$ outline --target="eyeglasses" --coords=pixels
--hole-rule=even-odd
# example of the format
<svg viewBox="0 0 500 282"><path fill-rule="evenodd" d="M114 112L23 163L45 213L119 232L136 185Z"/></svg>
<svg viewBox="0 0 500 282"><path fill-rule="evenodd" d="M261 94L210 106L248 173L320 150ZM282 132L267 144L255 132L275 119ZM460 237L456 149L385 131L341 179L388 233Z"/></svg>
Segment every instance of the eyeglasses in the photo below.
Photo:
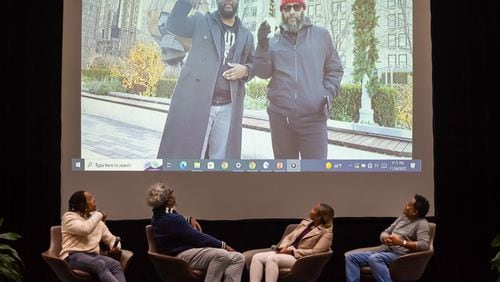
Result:
<svg viewBox="0 0 500 282"><path fill-rule="evenodd" d="M297 12L301 11L302 7L302 4L301 4L295 3L297 4L289 4L283 7L283 10L286 12L290 12L292 8L293 8L295 12Z"/></svg>

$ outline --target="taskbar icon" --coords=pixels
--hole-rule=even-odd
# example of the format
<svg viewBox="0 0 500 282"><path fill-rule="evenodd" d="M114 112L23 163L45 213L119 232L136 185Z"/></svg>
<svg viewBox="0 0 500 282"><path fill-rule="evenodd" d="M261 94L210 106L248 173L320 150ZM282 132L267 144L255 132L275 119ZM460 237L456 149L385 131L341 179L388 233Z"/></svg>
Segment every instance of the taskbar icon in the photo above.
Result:
<svg viewBox="0 0 500 282"><path fill-rule="evenodd" d="M204 159L163 159L163 171L180 171L209 172L285 172L290 171L295 172L300 171L300 160L264 160L260 159L250 160L226 160Z"/></svg>

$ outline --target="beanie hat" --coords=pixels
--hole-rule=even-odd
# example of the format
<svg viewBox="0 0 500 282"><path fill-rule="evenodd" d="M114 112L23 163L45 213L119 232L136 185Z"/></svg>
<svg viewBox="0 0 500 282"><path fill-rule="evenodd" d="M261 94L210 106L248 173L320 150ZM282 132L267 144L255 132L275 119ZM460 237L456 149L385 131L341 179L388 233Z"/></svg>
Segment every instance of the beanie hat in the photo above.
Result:
<svg viewBox="0 0 500 282"><path fill-rule="evenodd" d="M282 10L284 6L290 3L297 3L301 4L304 8L305 9L306 9L306 5L305 0L281 0L280 9L281 10Z"/></svg>

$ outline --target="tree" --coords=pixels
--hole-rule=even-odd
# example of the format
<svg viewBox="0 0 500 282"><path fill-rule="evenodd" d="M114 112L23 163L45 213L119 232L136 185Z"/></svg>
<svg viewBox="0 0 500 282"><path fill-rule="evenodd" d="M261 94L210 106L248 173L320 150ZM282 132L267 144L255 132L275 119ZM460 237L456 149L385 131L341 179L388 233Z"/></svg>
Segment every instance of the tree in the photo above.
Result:
<svg viewBox="0 0 500 282"><path fill-rule="evenodd" d="M411 7L412 1L407 2L407 0L398 0L398 8L400 9L401 21L399 24L401 30L405 36L406 44L404 45L407 50L411 53L413 52L412 35L412 24L411 17L407 16L412 14L407 11L411 11Z"/></svg>
<svg viewBox="0 0 500 282"><path fill-rule="evenodd" d="M404 0L394 0L386 2L384 1L378 4L385 14L389 16L389 26L383 27L383 31L394 37L392 41L386 37L382 45L386 48L397 48L399 50L411 53L413 52L413 32L412 34L413 25L411 16L412 14L412 1Z"/></svg>
<svg viewBox="0 0 500 282"><path fill-rule="evenodd" d="M269 16L274 17L275 17L276 11L275 7L275 3L274 0L270 0L269 5Z"/></svg>
<svg viewBox="0 0 500 282"><path fill-rule="evenodd" d="M378 81L376 73L376 62L378 59L378 51L377 47L378 41L375 36L375 29L378 25L378 17L376 14L376 0L356 0L352 7L353 19L354 51L353 76L355 82L360 83L367 86L370 97L374 95L377 88ZM366 73L369 81L362 81Z"/></svg>
<svg viewBox="0 0 500 282"><path fill-rule="evenodd" d="M164 67L160 50L157 46L138 43L131 50L126 60L124 69L122 71L124 76L123 85L128 91L145 96L153 96L156 91L156 86L158 82L162 77Z"/></svg>
<svg viewBox="0 0 500 282"><path fill-rule="evenodd" d="M341 54L344 50L344 44L350 35L350 26L352 14L345 8L343 3L347 3L346 1L336 2L329 0L323 0L321 5L326 8L321 11L324 13L325 27L331 31L332 38L334 42L336 50L338 50Z"/></svg>

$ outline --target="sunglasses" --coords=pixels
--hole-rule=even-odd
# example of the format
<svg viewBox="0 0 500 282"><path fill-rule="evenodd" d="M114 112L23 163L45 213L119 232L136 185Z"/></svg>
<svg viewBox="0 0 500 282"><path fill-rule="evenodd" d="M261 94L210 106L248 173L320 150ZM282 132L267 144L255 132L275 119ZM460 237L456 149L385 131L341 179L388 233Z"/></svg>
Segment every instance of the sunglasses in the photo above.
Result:
<svg viewBox="0 0 500 282"><path fill-rule="evenodd" d="M290 12L292 8L293 8L295 12L299 12L302 8L302 4L295 3L297 4L289 4L283 7L283 10L286 12Z"/></svg>

